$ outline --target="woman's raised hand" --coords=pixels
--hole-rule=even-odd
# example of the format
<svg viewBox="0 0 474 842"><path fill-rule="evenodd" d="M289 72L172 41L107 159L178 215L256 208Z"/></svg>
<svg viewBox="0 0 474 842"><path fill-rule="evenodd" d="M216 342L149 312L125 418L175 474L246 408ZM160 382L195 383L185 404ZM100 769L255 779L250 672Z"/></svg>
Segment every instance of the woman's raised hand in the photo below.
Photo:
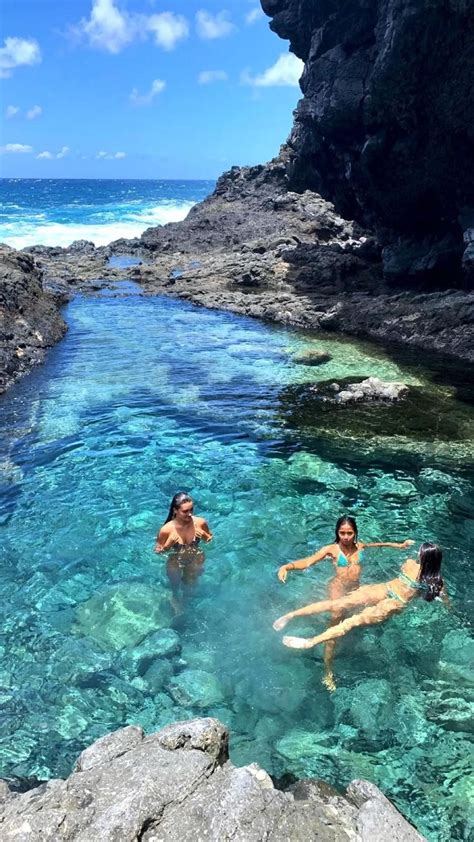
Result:
<svg viewBox="0 0 474 842"><path fill-rule="evenodd" d="M282 583L286 583L287 575L288 571L286 565L282 565L279 569L277 573L278 578Z"/></svg>
<svg viewBox="0 0 474 842"><path fill-rule="evenodd" d="M406 539L402 544L402 549L407 549L413 545L414 545L415 541L411 539Z"/></svg>

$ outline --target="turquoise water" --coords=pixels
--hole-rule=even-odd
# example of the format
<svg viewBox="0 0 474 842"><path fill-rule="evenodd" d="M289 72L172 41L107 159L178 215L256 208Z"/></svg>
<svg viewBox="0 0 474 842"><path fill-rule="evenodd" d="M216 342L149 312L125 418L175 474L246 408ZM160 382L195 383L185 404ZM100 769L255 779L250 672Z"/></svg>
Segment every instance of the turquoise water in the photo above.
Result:
<svg viewBox="0 0 474 842"><path fill-rule="evenodd" d="M215 714L232 729L231 756L237 765L257 761L274 775L317 776L341 787L357 776L375 781L430 840L467 839L472 829L472 784L468 778L473 692L468 669L474 658L469 616L472 605L471 543L474 539L472 451L474 412L418 365L401 363L371 346L305 335L166 299L119 294L74 300L65 311L70 331L42 366L14 387L0 400L2 502L1 506L0 625L0 777L42 779L68 774L78 752L95 738L126 723L140 723L149 733L174 719ZM332 696L322 687L322 653L285 650L270 624L285 611L323 596L332 571L327 563L278 583L276 567L332 540L335 519L345 510L356 516L364 540L433 539L445 547L445 574L454 609L418 602L384 626L354 633L339 646L335 667L338 689ZM163 557L153 554L153 541L175 491L183 488L194 494L197 513L207 516L216 538L207 549L204 571L181 616L173 617ZM411 383L414 396L402 420L389 408L370 411L322 407L310 396L308 382L369 374ZM369 551L363 577L367 583L392 577L404 555L388 549ZM314 346L330 350L332 361L318 369L294 364L292 354ZM293 623L292 634L324 627L320 618L305 626Z"/></svg>

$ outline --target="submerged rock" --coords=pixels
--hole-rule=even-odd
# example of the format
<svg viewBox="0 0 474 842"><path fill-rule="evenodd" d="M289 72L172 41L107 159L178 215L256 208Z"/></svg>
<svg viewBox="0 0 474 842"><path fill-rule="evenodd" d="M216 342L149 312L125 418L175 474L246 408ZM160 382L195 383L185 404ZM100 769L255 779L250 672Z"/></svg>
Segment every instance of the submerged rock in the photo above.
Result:
<svg viewBox="0 0 474 842"><path fill-rule="evenodd" d="M307 350L293 355L292 359L293 363L311 366L317 366L325 363L331 360L332 358L328 352L319 350Z"/></svg>
<svg viewBox="0 0 474 842"><path fill-rule="evenodd" d="M186 669L170 681L169 688L170 693L178 704L188 707L206 708L221 704L224 700L224 694L218 680L210 673L200 669Z"/></svg>
<svg viewBox="0 0 474 842"><path fill-rule="evenodd" d="M78 629L84 636L92 638L105 650L117 650L138 644L151 632L168 626L172 616L172 612L168 595L158 588L135 582L124 582L118 585L113 586L94 596L78 607L76 615Z"/></svg>
<svg viewBox="0 0 474 842"><path fill-rule="evenodd" d="M345 795L340 795L326 785L307 780L285 792L275 789L269 775L255 763L237 769L228 759L228 732L216 719L196 719L175 723L145 738L140 727L130 726L103 737L80 754L73 772L67 780L53 780L21 795L11 792L5 782L0 782L0 820L3 839L23 839L34 842L51 839L55 842L90 842L93 838L105 842L133 842L139 838L143 842L195 840L262 842L269 839L290 839L294 842L316 839L326 842L383 842L387 839L396 839L400 842L422 842L423 838L401 815L375 785L364 781L352 781Z"/></svg>

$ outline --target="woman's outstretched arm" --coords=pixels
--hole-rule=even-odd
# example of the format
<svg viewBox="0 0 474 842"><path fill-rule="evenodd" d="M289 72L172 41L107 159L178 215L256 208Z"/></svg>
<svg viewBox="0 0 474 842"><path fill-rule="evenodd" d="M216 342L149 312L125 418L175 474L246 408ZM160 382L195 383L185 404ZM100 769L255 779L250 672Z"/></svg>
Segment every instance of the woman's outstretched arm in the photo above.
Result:
<svg viewBox="0 0 474 842"><path fill-rule="evenodd" d="M322 548L312 555L281 566L276 574L281 582L286 582L288 570L303 570L319 562L332 555L331 546L329 545Z"/></svg>
<svg viewBox="0 0 474 842"><path fill-rule="evenodd" d="M383 600L376 605L366 608L361 612L350 617L333 626L329 627L325 632L313 638L302 638L298 637L284 636L282 642L287 646L291 648L310 648L318 644L337 639L345 635L354 628L361 626L365 626L377 624L383 622L395 613L399 613L403 606L402 604L393 599L389 598Z"/></svg>
<svg viewBox="0 0 474 842"><path fill-rule="evenodd" d="M397 549L407 549L412 546L415 542L411 539L407 539L402 542L361 542L363 548L370 547L385 547Z"/></svg>

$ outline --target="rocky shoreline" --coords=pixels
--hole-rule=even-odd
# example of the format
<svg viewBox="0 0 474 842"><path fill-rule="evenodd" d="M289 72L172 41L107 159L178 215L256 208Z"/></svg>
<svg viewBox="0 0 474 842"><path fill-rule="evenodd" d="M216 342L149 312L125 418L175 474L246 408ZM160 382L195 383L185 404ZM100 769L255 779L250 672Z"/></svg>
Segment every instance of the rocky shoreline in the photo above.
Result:
<svg viewBox="0 0 474 842"><path fill-rule="evenodd" d="M59 307L63 300L61 296L44 291L42 273L31 256L0 245L0 394L19 377L44 360L47 350L63 337L67 329L66 325L60 314Z"/></svg>
<svg viewBox="0 0 474 842"><path fill-rule="evenodd" d="M11 249L3 248L0 258L3 267L0 285L7 312L11 311L12 274L20 264L25 292L27 275L31 275L32 291L24 295L23 306L32 308L30 334L34 334L39 283L45 292L43 311L48 329L41 331L43 345L30 350L23 337L21 320L10 318L2 334L6 340L4 388L44 356L44 349L63 336L57 305L78 292L91 294L124 278L136 282L147 295L161 294L184 299L201 306L228 311L307 330L340 333L450 358L471 366L474 361L474 293L463 289L393 288L384 279L381 251L375 236L358 224L338 216L333 205L314 192L295 193L289 190L289 151L283 147L280 156L265 166L232 169L220 177L213 195L192 209L184 221L146 230L139 239L115 241L106 247L95 248L92 243L80 241L67 248L35 246L17 254ZM111 258L132 255L135 265L115 266Z"/></svg>
<svg viewBox="0 0 474 842"><path fill-rule="evenodd" d="M269 775L255 763L237 769L230 761L228 751L229 733L217 719L205 718L174 723L147 738L140 727L130 726L102 737L81 753L71 774L66 780L54 779L22 794L10 790L6 782L0 781L0 834L3 841L34 842L90 842L93 838L105 842L147 842L196 840L258 842L274 840L337 842L384 842L388 839L404 842L423 842L424 838L409 824L374 784L360 780L352 781L344 795L316 779L302 780L278 790Z"/></svg>

